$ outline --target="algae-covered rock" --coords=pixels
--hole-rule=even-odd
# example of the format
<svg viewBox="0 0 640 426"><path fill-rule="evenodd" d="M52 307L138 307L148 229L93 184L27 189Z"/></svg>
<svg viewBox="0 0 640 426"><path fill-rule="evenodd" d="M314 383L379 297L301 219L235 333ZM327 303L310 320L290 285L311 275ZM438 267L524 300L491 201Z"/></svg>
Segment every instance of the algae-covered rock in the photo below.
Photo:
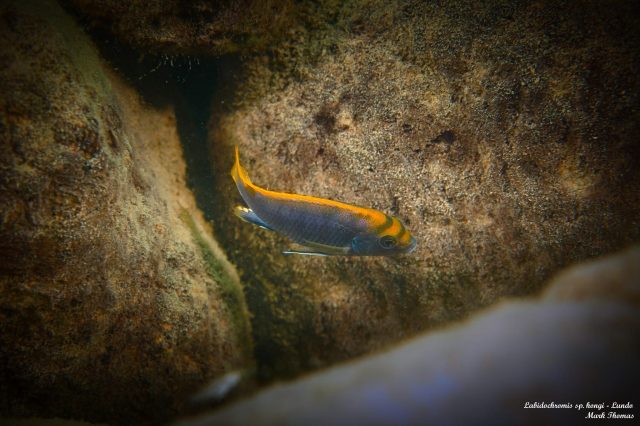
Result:
<svg viewBox="0 0 640 426"><path fill-rule="evenodd" d="M286 385L277 386L216 413L180 423L184 425L301 425L346 425L357 424L380 425L483 425L487 424L550 425L583 424L590 413L611 419L610 412L620 416L609 422L632 421L622 416L637 416L638 375L640 371L637 361L640 356L640 319L637 306L640 278L636 265L640 262L640 247L614 257L575 268L552 282L541 299L504 303L472 318L465 323L418 338L394 350L335 368ZM592 296L584 297L581 290L595 286L604 294L613 281L625 283L615 297L603 299L588 289ZM608 271L621 269L635 272L609 280ZM601 277L593 285L585 283L584 276ZM634 408L614 408L613 402L623 405L630 402ZM541 404L555 404L557 408L540 408Z"/></svg>
<svg viewBox="0 0 640 426"><path fill-rule="evenodd" d="M0 17L0 200L0 417L51 416L123 423L158 422L176 414L185 395L220 374L251 364L251 341L246 309L237 274L221 252L185 183L185 170L173 110L145 107L134 92L104 69L90 41L55 2L2 2Z"/></svg>
<svg viewBox="0 0 640 426"><path fill-rule="evenodd" d="M220 55L234 52L253 50L266 47L287 30L286 26L293 10L292 1L286 0L267 1L245 0L234 0L216 1L198 0L194 1L162 0L145 1L141 0L126 1L62 0L64 5L83 19L90 28L97 30L147 53L152 52L181 56L188 55Z"/></svg>
<svg viewBox="0 0 640 426"><path fill-rule="evenodd" d="M236 87L235 103L213 114L211 129L215 168L219 171L216 232L247 285L248 302L253 313L256 351L264 376L294 373L360 354L425 329L460 318L506 296L530 294L561 266L615 250L639 239L640 194L638 80L640 42L636 28L640 22L632 1L594 2L422 2L373 2L354 2L332 18L338 25L310 33L292 27L291 36L272 49L273 54L247 59L245 77ZM235 144L255 184L279 191L308 194L376 208L399 216L418 239L417 252L400 258L326 258L282 256L287 240L237 220L230 212L239 198L231 180L222 173L230 168Z"/></svg>

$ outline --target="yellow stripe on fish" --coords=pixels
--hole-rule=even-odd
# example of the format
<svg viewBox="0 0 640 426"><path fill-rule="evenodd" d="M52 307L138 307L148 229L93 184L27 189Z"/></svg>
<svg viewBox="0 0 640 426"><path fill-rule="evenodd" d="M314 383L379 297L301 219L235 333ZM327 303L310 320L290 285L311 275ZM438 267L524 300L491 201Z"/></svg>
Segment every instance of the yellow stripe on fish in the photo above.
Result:
<svg viewBox="0 0 640 426"><path fill-rule="evenodd" d="M238 178L244 186L252 193L258 193L263 196L281 200L294 200L302 202L312 203L346 210L366 220L372 228L377 228L383 225L390 219L382 212L372 209L364 208L336 201L305 195L294 194L272 191L261 188L252 183L245 169L241 165L239 161L239 156L238 147L236 146L235 151L236 159L231 174L234 180L238 185Z"/></svg>
<svg viewBox="0 0 640 426"><path fill-rule="evenodd" d="M299 244L301 248L284 252L288 254L371 256L382 256L409 253L415 249L416 241L400 221L396 218L374 209L360 207L336 201L311 196L285 193L263 189L252 183L246 171L240 164L238 146L235 150L235 161L231 174L242 197L248 207L236 207L236 215L246 221L282 234Z"/></svg>

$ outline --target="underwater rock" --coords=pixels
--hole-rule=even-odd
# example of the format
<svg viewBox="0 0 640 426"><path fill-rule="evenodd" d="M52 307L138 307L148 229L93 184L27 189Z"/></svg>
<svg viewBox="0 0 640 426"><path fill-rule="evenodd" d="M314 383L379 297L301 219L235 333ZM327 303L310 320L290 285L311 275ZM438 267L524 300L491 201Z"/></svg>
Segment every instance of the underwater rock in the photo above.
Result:
<svg viewBox="0 0 640 426"><path fill-rule="evenodd" d="M265 54L246 60L244 77L235 88L234 105L227 102L212 115L211 134L216 170L220 170L216 193L222 195L214 215L216 235L241 273L253 318L256 353L263 378L293 374L365 353L416 333L461 318L504 297L531 294L554 272L570 263L611 252L640 239L639 85L636 75L640 58L639 21L633 1L575 2L374 1L340 9L333 19L338 24L306 33L292 25L291 36ZM289 243L284 238L239 221L232 214L233 205L241 202L231 179L222 173L233 165L233 146L238 144L243 161L254 183L274 190L323 197L381 210L398 216L418 240L416 253L398 258L311 258L280 255Z"/></svg>
<svg viewBox="0 0 640 426"><path fill-rule="evenodd" d="M183 398L220 374L252 366L250 324L237 273L224 257L185 184L185 169L173 110L143 104L134 92L104 68L91 42L54 1L2 2L0 15L0 201L0 417L60 417L119 423L164 422L180 410Z"/></svg>
<svg viewBox="0 0 640 426"><path fill-rule="evenodd" d="M483 424L553 425L582 424L589 411L637 416L638 409L578 409L578 404L623 404L637 396L640 349L640 320L637 305L640 288L640 247L616 256L574 268L552 282L541 298L503 303L459 325L416 338L396 349L325 371L289 384L275 386L251 398L209 415L183 421L181 425L332 425L366 424L371 425L440 425ZM601 298L594 289L604 294L613 282L623 283L615 298ZM572 408L525 408L527 404L568 404ZM634 271L609 279L608 271ZM584 280L587 276L595 277L591 283Z"/></svg>
<svg viewBox="0 0 640 426"><path fill-rule="evenodd" d="M199 0L186 2L175 0L146 1L138 0L129 1L61 0L64 5L83 19L88 26L123 42L145 53L159 53L178 56L201 55L214 56L263 48L274 42L286 28L292 10L292 2L288 0L270 1L242 0L213 1Z"/></svg>

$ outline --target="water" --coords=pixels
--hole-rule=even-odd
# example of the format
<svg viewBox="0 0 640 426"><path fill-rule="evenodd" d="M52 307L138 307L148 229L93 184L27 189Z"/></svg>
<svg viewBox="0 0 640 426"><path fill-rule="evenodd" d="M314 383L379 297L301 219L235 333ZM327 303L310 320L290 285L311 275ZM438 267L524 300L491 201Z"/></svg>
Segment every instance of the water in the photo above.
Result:
<svg viewBox="0 0 640 426"><path fill-rule="evenodd" d="M141 4L67 2L4 2L0 15L0 136L0 199L0 417L54 416L112 423L167 422L185 412L184 403L202 388L234 375L232 387L209 401L227 423L260 411L265 421L282 412L302 423L324 418L406 423L429 417L441 425L478 399L523 421L531 418L521 407L526 401L593 399L628 399L636 352L619 342L637 340L638 323L628 308L634 304L636 251L570 275L543 298L501 305L500 301L543 294L556 273L567 266L621 250L640 241L638 142L638 16L633 3L412 1L281 2ZM395 257L283 256L291 240L237 220L232 210L242 201L230 175L235 145L254 183L271 190L336 200L397 216L419 243L414 252ZM295 379L312 372L319 374L231 409L228 404L278 381ZM395 350L334 369L330 368L386 349ZM575 420L544 412L544 421ZM558 385L563 370L575 374Z"/></svg>

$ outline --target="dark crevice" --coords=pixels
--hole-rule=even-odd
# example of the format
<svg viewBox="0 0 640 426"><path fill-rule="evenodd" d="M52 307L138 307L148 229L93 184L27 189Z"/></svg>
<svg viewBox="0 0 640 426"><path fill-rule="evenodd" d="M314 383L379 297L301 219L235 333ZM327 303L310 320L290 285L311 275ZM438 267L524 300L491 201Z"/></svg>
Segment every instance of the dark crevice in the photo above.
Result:
<svg viewBox="0 0 640 426"><path fill-rule="evenodd" d="M145 102L152 106L160 108L172 106L175 112L178 132L187 168L187 184L194 193L198 206L208 221L214 221L215 203L213 194L214 182L208 131L212 110L212 101L217 92L222 92L221 69L227 69L236 65L239 59L233 56L225 56L217 58L204 58L192 56L176 56L149 54L141 56L140 52L126 45L116 41L110 35L94 29L90 33L101 51L102 56L120 76L135 88Z"/></svg>
<svg viewBox="0 0 640 426"><path fill-rule="evenodd" d="M139 52L115 40L107 34L92 29L91 35L101 51L101 55L124 80L133 87L146 103L157 108L174 107L177 129L187 168L187 185L194 193L197 205L209 222L215 223L221 214L227 214L222 208L215 188L220 187L220 179L231 179L227 170L214 170L212 165L220 162L214 161L209 135L210 120L229 110L240 61L238 56L225 56L217 58L203 58L190 56L178 57L151 55L140 56ZM264 346L265 340L258 335L264 327L257 324L254 316L265 318L260 312L264 308L265 296L245 286L244 295L251 316L254 358L258 368L255 377L261 382L267 382L274 379L270 373L275 363L274 354L279 354L278 348ZM224 248L225 238L219 241Z"/></svg>
<svg viewBox="0 0 640 426"><path fill-rule="evenodd" d="M96 29L90 29L93 40L98 45L101 55L110 65L141 97L150 106L160 108L172 107L175 112L177 129L187 168L187 185L194 193L198 207L218 231L230 213L217 192L231 181L229 173L231 164L223 170L214 170L214 165L227 164L212 156L221 154L212 147L209 133L211 122L230 110L233 104L234 92L242 69L240 56L231 55L215 58L206 58L190 56L171 56L151 54L141 55L139 51L115 40L111 35ZM246 285L243 289L246 304L250 314L253 354L257 369L252 377L263 385L282 377L290 377L292 373L310 369L311 365L305 360L312 359L311 354L302 355L309 340L309 330L303 326L293 327L288 338L296 349L275 342L271 336L278 326L273 323L278 320L263 284L255 281L250 272L242 278ZM335 115L339 109L339 104L329 104L315 117L320 131L331 132L335 126ZM217 239L231 260L237 264L242 274L243 260L234 255L233 248L238 245L221 231ZM299 300L297 304L306 306L302 296L295 296ZM296 358L301 364L291 365ZM324 150L320 149L317 155L324 155Z"/></svg>

